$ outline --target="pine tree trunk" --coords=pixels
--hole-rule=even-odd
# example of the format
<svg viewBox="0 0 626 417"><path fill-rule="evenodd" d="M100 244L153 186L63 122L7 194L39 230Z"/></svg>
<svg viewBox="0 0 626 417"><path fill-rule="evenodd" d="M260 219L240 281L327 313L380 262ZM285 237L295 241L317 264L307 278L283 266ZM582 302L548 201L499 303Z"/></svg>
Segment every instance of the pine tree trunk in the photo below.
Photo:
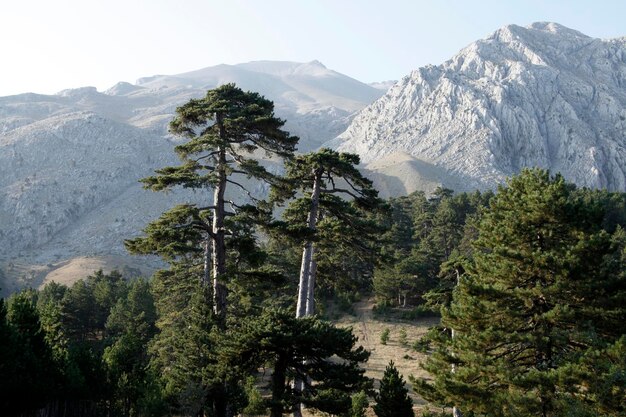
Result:
<svg viewBox="0 0 626 417"><path fill-rule="evenodd" d="M282 417L283 413L283 403L282 403L285 392L286 376L286 369L287 367L285 358L279 356L275 364L272 379L272 400L270 408L270 417Z"/></svg>
<svg viewBox="0 0 626 417"><path fill-rule="evenodd" d="M297 318L303 317L307 315L307 300L309 295L315 288L309 289L311 274L311 263L313 255L313 242L307 241L304 247L303 252L300 274L296 314ZM310 209L307 221L309 230L315 231L319 208L319 201L321 189L321 179L322 171L318 169L313 172L314 177Z"/></svg>
<svg viewBox="0 0 626 417"><path fill-rule="evenodd" d="M213 232L212 258L213 262L213 290L214 304L213 308L219 323L224 324L226 315L227 290L223 280L226 273L226 260L225 231L224 227L225 211L224 197L227 181L225 167L226 169L226 155L224 145L219 145L219 157L217 166L218 180L214 190L214 211L212 232ZM220 138L225 139L225 131L222 120L222 115L217 112L216 119L220 134Z"/></svg>
<svg viewBox="0 0 626 417"><path fill-rule="evenodd" d="M462 413L456 405L452 407L452 413L453 417L462 417ZM458 269L455 270L457 279L456 285L458 288L458 286L460 282L460 274ZM455 333L456 333L454 329L451 329L451 338L455 339ZM454 363L452 366L452 372L455 373L456 371L456 367Z"/></svg>
<svg viewBox="0 0 626 417"><path fill-rule="evenodd" d="M203 273L203 283L207 286L209 286L211 282L211 259L212 255L211 250L211 237L208 235L204 243L204 255L203 253L204 258Z"/></svg>
<svg viewBox="0 0 626 417"><path fill-rule="evenodd" d="M314 246L312 241L307 241L304 247L301 266L297 302L296 317L299 318L313 314L315 308L314 301L314 282L316 274L316 263L314 259ZM314 177L311 198L311 205L307 221L309 230L314 231L316 227L319 209L319 201L321 190L321 180L322 170L318 169L313 172ZM294 390L301 392L304 388L304 381L297 379L294 382ZM302 404L298 404L293 413L294 417L302 417Z"/></svg>
<svg viewBox="0 0 626 417"><path fill-rule="evenodd" d="M315 300L314 295L317 267L315 256L315 252L316 250L314 245L312 245L311 252L311 259L310 263L308 284L307 293L307 300L306 305L305 316L311 316L315 314Z"/></svg>
<svg viewBox="0 0 626 417"><path fill-rule="evenodd" d="M312 247L312 242L306 242L303 250L299 280L296 313L296 318L304 317L306 314L306 300L308 293L308 280L309 276Z"/></svg>

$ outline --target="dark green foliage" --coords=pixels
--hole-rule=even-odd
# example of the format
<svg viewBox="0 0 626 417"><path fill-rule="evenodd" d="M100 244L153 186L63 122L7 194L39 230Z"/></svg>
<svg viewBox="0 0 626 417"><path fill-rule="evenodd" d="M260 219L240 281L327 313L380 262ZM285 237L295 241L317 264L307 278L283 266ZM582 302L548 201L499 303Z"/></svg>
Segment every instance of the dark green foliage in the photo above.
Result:
<svg viewBox="0 0 626 417"><path fill-rule="evenodd" d="M137 415L141 413L145 397L151 397L152 404L160 394L155 381L155 375L149 371L148 344L154 336L156 332L155 322L156 318L156 311L149 285L146 281L139 279L129 285L128 293L125 298L119 298L111 311L106 323L106 328L109 335L110 343L104 350L102 358L107 370L108 380L111 385L112 395L115 399L113 405L122 415Z"/></svg>
<svg viewBox="0 0 626 417"><path fill-rule="evenodd" d="M61 386L61 375L53 358L53 354L47 342L36 307L37 293L32 290L26 290L12 296L9 300L7 310L0 302L0 331L2 338L0 354L0 380L2 411L8 415L31 412L43 407L58 393Z"/></svg>
<svg viewBox="0 0 626 417"><path fill-rule="evenodd" d="M408 390L405 386L404 378L400 375L392 360L386 368L380 383L379 391L375 398L376 403L373 407L374 411L378 417L413 417L412 401L408 395Z"/></svg>
<svg viewBox="0 0 626 417"><path fill-rule="evenodd" d="M265 415L267 411L267 404L256 385L254 376L251 375L246 378L244 387L245 393L247 400L247 405L243 408L242 413L244 415Z"/></svg>
<svg viewBox="0 0 626 417"><path fill-rule="evenodd" d="M69 291L64 291L61 301L61 318L66 336L72 341L82 341L92 345L99 345L105 336L105 324L112 308L120 298L125 296L127 290L126 283L118 272L114 271L107 275L99 271L75 283Z"/></svg>
<svg viewBox="0 0 626 417"><path fill-rule="evenodd" d="M384 245L382 249L384 263L374 271L373 288L379 302L405 307L422 303L426 300L437 308L449 301L452 288L456 283L455 270L446 265L455 265L454 260L466 255L468 243L472 238L473 229L466 224L471 219L487 204L492 195L491 192L453 195L451 190L438 188L429 199L423 192L417 192L405 197L394 198L390 200L390 212L379 218L379 222L389 224L389 230L383 236Z"/></svg>
<svg viewBox="0 0 626 417"><path fill-rule="evenodd" d="M4 342L0 346L0 384L3 415L79 415L92 416L109 415L113 417L125 415L146 416L161 415L164 409L161 399L158 376L148 369L147 347L155 332L155 311L148 282L140 280L127 284L116 271L110 274L97 272L69 288L52 282L39 292L27 290L13 296L9 301L8 316L4 301L0 299L0 336Z"/></svg>
<svg viewBox="0 0 626 417"><path fill-rule="evenodd" d="M352 395L351 399L352 403L351 409L343 417L366 417L366 410L369 405L368 397L366 391L361 391Z"/></svg>
<svg viewBox="0 0 626 417"><path fill-rule="evenodd" d="M364 372L358 365L368 359L369 353L361 347L355 348L356 339L351 330L338 328L313 316L297 319L288 310L265 310L258 318L248 318L230 328L221 355L223 362L234 368L254 370L267 362L273 369L271 388L273 397L268 405L272 416L281 416L283 412L291 412L296 405L301 403L309 407L333 414L339 414L347 411L351 406L350 394L369 387L370 381L363 376ZM291 383L297 377L306 382L303 393L292 390Z"/></svg>
<svg viewBox="0 0 626 417"><path fill-rule="evenodd" d="M191 414L199 412L205 405L211 376L204 374L210 363L213 346L210 336L214 324L208 289L197 278L197 273L181 265L173 265L170 269L157 272L153 279L153 290L158 316L156 323L159 332L152 342L151 348L152 358L151 365L161 377L164 385L164 395L173 410L188 410Z"/></svg>
<svg viewBox="0 0 626 417"><path fill-rule="evenodd" d="M547 416L576 415L616 415L624 410L616 407L623 390L605 385L620 381L620 360L600 360L621 349L618 339L626 333L626 286L624 249L626 236L622 229L606 219L612 211L605 192L578 190L558 176L552 177L542 170L528 170L510 180L506 188L501 188L480 222L472 256L463 266L464 271L449 308L443 309L442 331L433 333L431 340L434 351L424 366L434 377L433 383L419 380L413 381L422 396L446 406L457 405L462 411L486 415ZM444 329L455 329L454 338Z"/></svg>

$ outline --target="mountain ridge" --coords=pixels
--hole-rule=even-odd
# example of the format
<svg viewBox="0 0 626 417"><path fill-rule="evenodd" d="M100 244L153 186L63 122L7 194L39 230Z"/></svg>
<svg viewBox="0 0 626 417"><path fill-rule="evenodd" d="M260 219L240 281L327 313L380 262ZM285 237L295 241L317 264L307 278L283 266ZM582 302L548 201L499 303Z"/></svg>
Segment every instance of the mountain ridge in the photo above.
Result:
<svg viewBox="0 0 626 417"><path fill-rule="evenodd" d="M626 38L600 40L554 23L539 22L526 27L511 25L499 29L486 38L472 43L441 65L423 67L413 71L388 90L385 95L360 112L345 132L325 144L338 150L358 153L365 164L397 152L404 152L416 158L433 164L458 179L466 190L493 188L525 166L537 166L563 173L567 179L582 186L626 191L626 179Z"/></svg>

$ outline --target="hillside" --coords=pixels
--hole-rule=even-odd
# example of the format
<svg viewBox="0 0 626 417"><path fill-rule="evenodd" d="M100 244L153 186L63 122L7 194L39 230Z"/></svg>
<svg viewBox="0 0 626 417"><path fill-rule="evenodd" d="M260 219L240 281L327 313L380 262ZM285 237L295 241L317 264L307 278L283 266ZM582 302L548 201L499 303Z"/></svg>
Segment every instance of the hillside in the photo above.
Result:
<svg viewBox="0 0 626 417"><path fill-rule="evenodd" d="M301 138L299 146L300 151L313 149L344 130L354 113L382 95L383 91L326 68L317 61L306 63L261 61L237 65L222 65L176 75L164 75L142 78L135 84L119 83L104 92L88 87L61 91L55 95L24 94L0 98L0 233L0 270L4 271L5 279L0 285L5 290L39 285L48 273L75 257L91 256L101 259L125 259L129 267L142 270L147 265L155 265L155 261L129 258L122 245L123 239L137 235L146 224L177 202L196 202L206 200L206 196L180 192L165 195L144 191L138 181L160 167L176 163L173 147L180 141L168 134L167 127L176 107L222 83L235 82L243 88L259 92L275 102L277 115L288 121L285 128ZM250 184L255 193L262 195L266 192L259 184ZM264 164L275 165L276 161L265 160Z"/></svg>

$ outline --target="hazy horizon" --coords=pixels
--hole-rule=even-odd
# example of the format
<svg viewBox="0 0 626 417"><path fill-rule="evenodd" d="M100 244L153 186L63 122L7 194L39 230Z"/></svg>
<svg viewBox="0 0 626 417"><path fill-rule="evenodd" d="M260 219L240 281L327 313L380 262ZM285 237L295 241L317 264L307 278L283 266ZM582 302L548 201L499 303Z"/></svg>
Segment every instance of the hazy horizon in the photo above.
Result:
<svg viewBox="0 0 626 417"><path fill-rule="evenodd" d="M548 1L500 2L490 0L474 5L458 0L436 2L391 0L381 3L350 0L339 2L324 0L309 3L272 0L261 2L234 0L224 3L196 0L189 0L183 3L166 0L124 2L117 0L102 3L62 0L52 3L41 0L27 0L4 5L0 18L0 34L4 41L0 96L31 92L51 94L67 88L93 86L102 91L121 81L134 83L138 78L159 74L175 74L221 64L233 64L261 60L308 62L316 59L328 67L363 82L377 82L400 78L415 69L428 64L440 64L465 46L508 24L525 26L538 21L556 22L594 37L611 38L626 35L623 25L626 5L618 1Z"/></svg>

